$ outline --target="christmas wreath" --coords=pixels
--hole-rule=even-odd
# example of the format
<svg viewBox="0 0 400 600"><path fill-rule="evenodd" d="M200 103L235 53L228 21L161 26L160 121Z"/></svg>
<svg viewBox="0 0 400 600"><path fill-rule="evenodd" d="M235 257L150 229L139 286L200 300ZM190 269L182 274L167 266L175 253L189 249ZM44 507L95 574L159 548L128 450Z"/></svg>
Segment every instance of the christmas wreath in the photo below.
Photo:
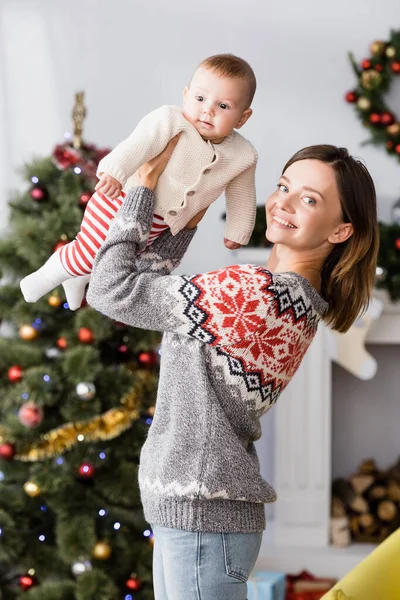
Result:
<svg viewBox="0 0 400 600"><path fill-rule="evenodd" d="M349 55L352 66L358 82L352 91L347 92L345 98L348 103L354 104L357 115L363 124L370 131L370 139L365 142L386 147L386 152L394 156L400 161L400 123L397 117L385 102L385 95L390 89L393 79L400 75L400 31L392 30L388 41L374 41L370 46L370 56L357 63L353 55ZM392 216L394 222L390 224L380 223L380 246L376 279L376 286L387 290L392 300L400 299L400 200L393 207Z"/></svg>
<svg viewBox="0 0 400 600"><path fill-rule="evenodd" d="M369 129L371 136L367 143L371 143L379 145L384 145L388 153L395 156L400 160L400 125L395 114L386 104L384 96L390 89L393 79L400 74L400 31L392 31L388 41L374 41L370 47L370 56L363 59L359 65L350 53L350 58L357 80L357 84L355 88L347 93L345 97L347 102L354 104L357 114L363 125Z"/></svg>

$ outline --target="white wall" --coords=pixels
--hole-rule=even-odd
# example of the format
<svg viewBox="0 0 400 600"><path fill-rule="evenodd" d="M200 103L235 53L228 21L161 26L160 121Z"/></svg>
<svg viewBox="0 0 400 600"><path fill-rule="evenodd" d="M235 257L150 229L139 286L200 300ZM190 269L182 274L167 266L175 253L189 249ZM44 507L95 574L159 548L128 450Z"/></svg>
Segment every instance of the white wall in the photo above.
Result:
<svg viewBox="0 0 400 600"><path fill-rule="evenodd" d="M351 49L360 60L367 53L369 44L376 39L387 39L390 27L400 25L399 0L387 0L380 9L374 0L337 0L333 2L309 0L205 0L196 3L185 0L114 0L110 2L89 0L0 0L0 202L4 224L7 190L18 183L13 171L34 154L48 153L69 128L74 91L85 89L88 109L85 138L101 145L114 145L131 131L141 116L163 103L180 103L182 90L197 63L208 55L219 52L233 52L246 58L254 67L258 80L258 89L253 107L254 115L242 131L257 147L260 157L257 177L258 197L261 204L274 187L281 168L290 155L302 146L324 142L347 146L352 153L364 158L375 180L383 215L388 216L390 206L399 195L399 164L380 149L369 146L361 148L360 143L368 137L352 110L343 100L344 93L356 83L346 55ZM218 268L235 261L235 257L222 246L223 225L219 217L224 207L221 200L210 209L195 240L182 265L181 271L192 272ZM265 421L266 435L259 446L264 474L270 478L272 474L271 415ZM355 388L347 402L360 402L364 388ZM389 95L393 108L398 108L399 87Z"/></svg>

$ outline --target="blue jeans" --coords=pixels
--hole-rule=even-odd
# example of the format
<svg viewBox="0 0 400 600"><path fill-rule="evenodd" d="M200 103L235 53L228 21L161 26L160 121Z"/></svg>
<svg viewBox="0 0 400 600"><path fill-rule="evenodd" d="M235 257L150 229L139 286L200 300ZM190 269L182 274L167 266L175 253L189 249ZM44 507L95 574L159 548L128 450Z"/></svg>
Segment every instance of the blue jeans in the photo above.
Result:
<svg viewBox="0 0 400 600"><path fill-rule="evenodd" d="M255 564L261 545L262 533L210 533L192 532L153 525L154 537L153 576L155 600L247 600L247 580Z"/></svg>

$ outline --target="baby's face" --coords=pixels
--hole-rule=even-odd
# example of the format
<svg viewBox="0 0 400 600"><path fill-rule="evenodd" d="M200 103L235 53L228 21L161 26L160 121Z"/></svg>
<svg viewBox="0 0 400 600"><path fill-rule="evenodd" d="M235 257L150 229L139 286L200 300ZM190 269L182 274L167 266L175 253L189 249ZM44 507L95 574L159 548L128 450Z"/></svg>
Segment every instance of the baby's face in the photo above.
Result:
<svg viewBox="0 0 400 600"><path fill-rule="evenodd" d="M253 112L247 106L247 99L248 89L246 80L242 78L221 77L213 71L200 67L195 73L189 86L184 91L183 113L186 118L197 130L202 137L215 143L219 143L236 128L240 128L247 120Z"/></svg>

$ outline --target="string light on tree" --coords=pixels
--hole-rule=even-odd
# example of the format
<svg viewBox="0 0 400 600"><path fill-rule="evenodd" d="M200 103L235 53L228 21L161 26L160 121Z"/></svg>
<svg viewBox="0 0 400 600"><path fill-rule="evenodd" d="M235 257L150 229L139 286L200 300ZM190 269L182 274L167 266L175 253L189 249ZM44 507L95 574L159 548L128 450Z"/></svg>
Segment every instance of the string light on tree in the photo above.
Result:
<svg viewBox="0 0 400 600"><path fill-rule="evenodd" d="M73 563L73 564L71 569L74 576L78 577L83 574L91 571L92 570L92 566L90 561L86 559L81 559Z"/></svg>
<svg viewBox="0 0 400 600"><path fill-rule="evenodd" d="M48 303L51 307L56 308L57 308L62 304L62 300L58 295L54 294L52 294L48 299Z"/></svg>
<svg viewBox="0 0 400 600"><path fill-rule="evenodd" d="M56 343L59 349L64 350L67 348L68 344L66 338L62 337L61 337L57 339Z"/></svg>
<svg viewBox="0 0 400 600"><path fill-rule="evenodd" d="M84 463L79 467L78 471L80 478L85 479L91 479L94 475L95 471L95 467L90 463Z"/></svg>
<svg viewBox="0 0 400 600"><path fill-rule="evenodd" d="M141 581L137 578L136 574L132 574L129 578L125 583L126 587L130 590L134 591L138 591L141 589L142 585Z"/></svg>

